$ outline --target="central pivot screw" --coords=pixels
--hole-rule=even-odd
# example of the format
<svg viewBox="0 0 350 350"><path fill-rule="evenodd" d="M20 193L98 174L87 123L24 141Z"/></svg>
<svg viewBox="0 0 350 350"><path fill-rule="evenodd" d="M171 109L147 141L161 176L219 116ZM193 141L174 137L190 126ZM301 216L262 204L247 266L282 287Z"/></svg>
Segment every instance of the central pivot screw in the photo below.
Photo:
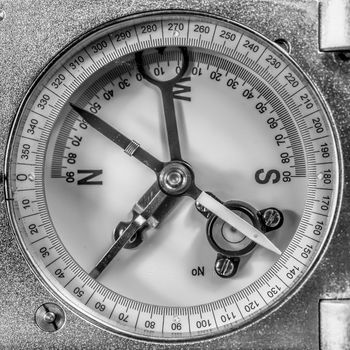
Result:
<svg viewBox="0 0 350 350"><path fill-rule="evenodd" d="M163 191L168 194L173 195L179 195L184 193L188 189L191 184L192 180L192 175L190 169L181 163L175 162L171 162L164 167L161 172L159 176L159 183Z"/></svg>
<svg viewBox="0 0 350 350"><path fill-rule="evenodd" d="M182 183L184 178L183 179L183 174L179 171L178 170L174 170L166 175L165 181L166 185L170 188L176 188L180 186L181 186Z"/></svg>

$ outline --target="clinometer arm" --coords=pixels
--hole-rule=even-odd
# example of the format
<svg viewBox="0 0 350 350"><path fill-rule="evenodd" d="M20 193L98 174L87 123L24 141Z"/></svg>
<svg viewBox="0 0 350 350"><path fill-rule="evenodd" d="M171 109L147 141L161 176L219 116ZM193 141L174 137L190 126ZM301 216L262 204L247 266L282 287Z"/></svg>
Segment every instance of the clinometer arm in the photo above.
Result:
<svg viewBox="0 0 350 350"><path fill-rule="evenodd" d="M71 103L70 104L74 111L78 113L88 124L98 131L103 135L122 148L129 156L133 156L144 164L156 173L158 174L163 168L164 164L142 148L140 146L136 141L131 140L119 131L95 115Z"/></svg>
<svg viewBox="0 0 350 350"><path fill-rule="evenodd" d="M165 218L175 205L179 199L179 197L169 196L159 189L160 188L157 180L144 194L135 205L132 211L133 218L119 234L114 244L110 247L97 264L91 271L89 274L92 278L96 279L116 256L121 250L132 238L134 236L146 229L157 227L164 218Z"/></svg>

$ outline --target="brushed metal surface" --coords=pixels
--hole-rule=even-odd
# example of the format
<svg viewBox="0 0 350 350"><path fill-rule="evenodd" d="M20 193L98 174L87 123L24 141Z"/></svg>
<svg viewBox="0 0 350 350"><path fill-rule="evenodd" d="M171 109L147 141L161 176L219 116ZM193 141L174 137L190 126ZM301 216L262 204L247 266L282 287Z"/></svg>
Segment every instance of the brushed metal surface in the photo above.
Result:
<svg viewBox="0 0 350 350"><path fill-rule="evenodd" d="M320 300L320 350L341 350L350 349L350 299L340 299L336 300Z"/></svg>
<svg viewBox="0 0 350 350"><path fill-rule="evenodd" d="M322 0L320 3L320 50L323 51L342 51L340 50L349 51L350 49L350 2L347 0Z"/></svg>
<svg viewBox="0 0 350 350"><path fill-rule="evenodd" d="M74 38L97 25L120 16L140 11L164 8L178 8L200 10L227 17L250 27L271 39L286 38L292 45L291 55L311 78L322 92L331 109L341 140L345 167L344 172L345 182L342 206L338 224L330 244L321 261L310 278L293 297L277 310L262 320L240 331L208 341L175 345L146 343L116 336L87 323L68 310L66 324L59 332L45 334L34 322L35 310L45 302L58 302L34 277L19 251L14 235L10 230L4 206L0 210L1 237L0 244L0 349L53 349L74 348L97 349L274 349L319 349L319 299L350 298L350 271L349 258L350 236L350 90L350 62L341 60L332 54L318 52L318 2L311 0L272 0L268 1L240 0L189 1L183 0L122 0L118 1L102 0L34 0L1 0L0 6L6 13L6 18L0 22L0 104L1 108L0 149L0 160L3 160L8 131L12 120L27 89L48 60Z"/></svg>

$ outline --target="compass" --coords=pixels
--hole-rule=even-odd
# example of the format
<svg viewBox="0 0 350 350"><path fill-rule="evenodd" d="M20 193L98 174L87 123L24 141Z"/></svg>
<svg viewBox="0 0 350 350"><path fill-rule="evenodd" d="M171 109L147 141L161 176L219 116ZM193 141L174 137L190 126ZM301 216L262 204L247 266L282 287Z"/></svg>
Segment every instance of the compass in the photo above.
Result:
<svg viewBox="0 0 350 350"><path fill-rule="evenodd" d="M318 262L332 235L340 207L343 165L335 122L321 94L289 54L288 47L271 41L247 27L220 17L193 11L171 10L139 13L103 24L75 40L53 59L35 82L23 101L12 126L6 154L6 203L12 226L26 259L41 282L63 303L88 322L116 334L149 341L188 342L235 332L272 313L296 292ZM54 324L54 315L47 314L48 323Z"/></svg>

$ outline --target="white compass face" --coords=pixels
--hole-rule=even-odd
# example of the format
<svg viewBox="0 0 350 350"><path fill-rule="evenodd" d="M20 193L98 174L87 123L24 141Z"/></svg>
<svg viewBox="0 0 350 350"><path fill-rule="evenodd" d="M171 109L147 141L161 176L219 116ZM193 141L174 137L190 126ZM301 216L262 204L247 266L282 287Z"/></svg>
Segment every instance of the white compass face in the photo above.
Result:
<svg viewBox="0 0 350 350"><path fill-rule="evenodd" d="M50 64L31 89L15 120L7 153L7 192L10 217L26 256L39 277L51 291L85 318L103 328L148 339L194 339L236 329L258 318L281 303L300 283L318 259L334 225L339 191L340 166L336 141L329 114L316 90L292 60L274 44L240 25L195 13L174 11L142 14L106 25L72 44Z"/></svg>

